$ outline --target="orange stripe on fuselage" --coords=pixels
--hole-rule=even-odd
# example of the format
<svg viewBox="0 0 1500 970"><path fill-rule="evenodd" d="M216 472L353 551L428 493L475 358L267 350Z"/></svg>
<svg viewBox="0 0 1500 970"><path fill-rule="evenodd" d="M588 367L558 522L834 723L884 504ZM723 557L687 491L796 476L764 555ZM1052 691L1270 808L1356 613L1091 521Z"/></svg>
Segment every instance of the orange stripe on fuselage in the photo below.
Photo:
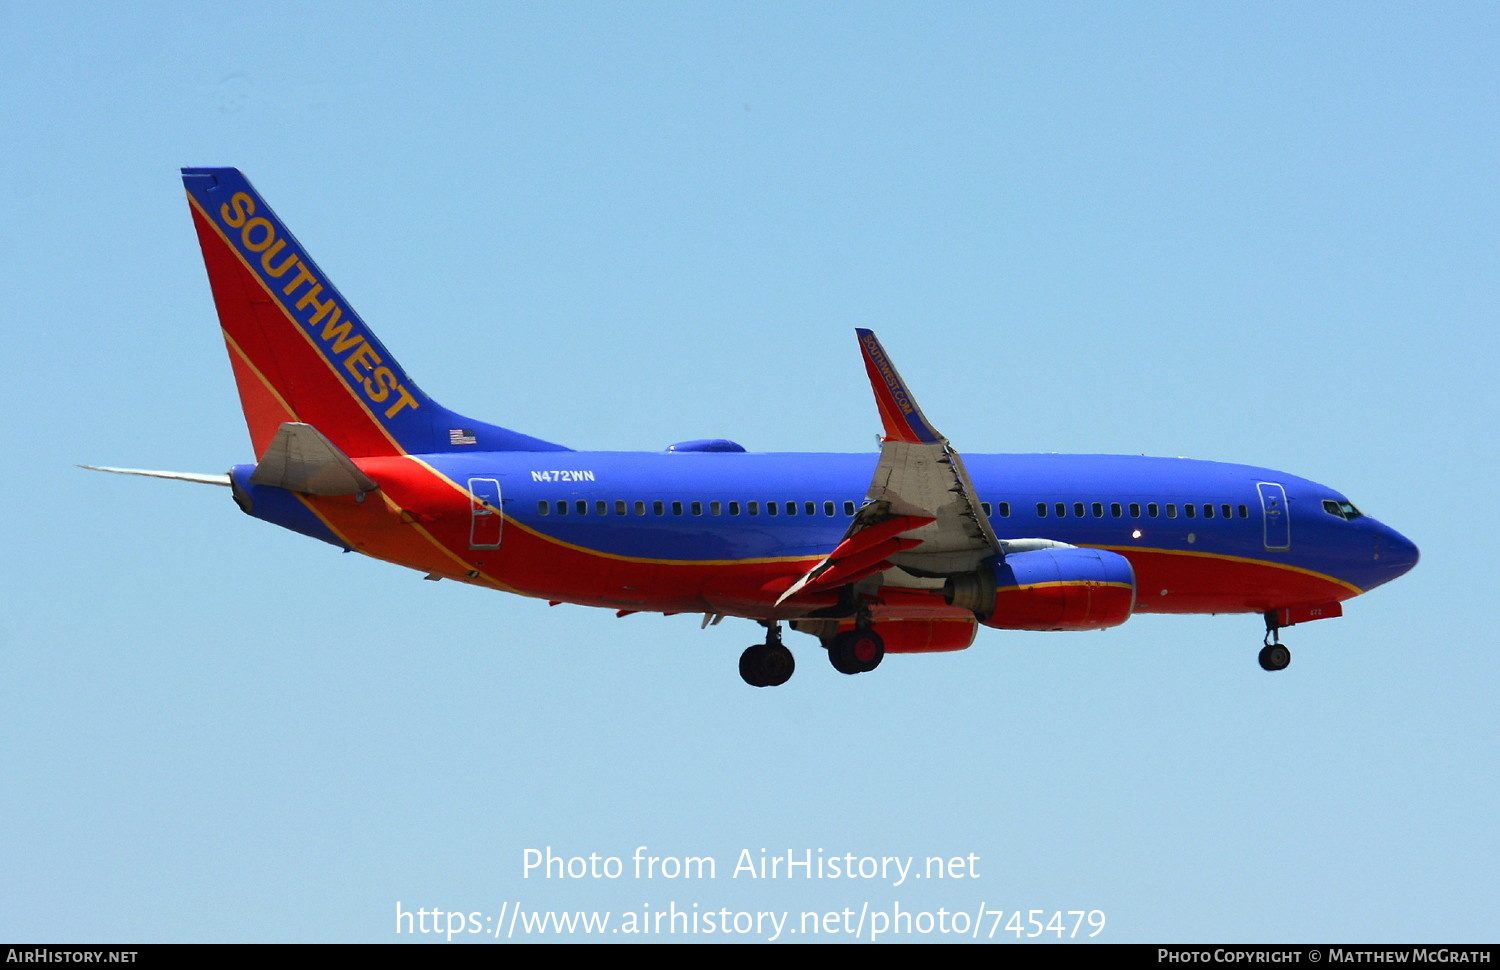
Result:
<svg viewBox="0 0 1500 970"><path fill-rule="evenodd" d="M1356 586L1322 573L1285 564L1210 553L1108 546L1103 548L1127 556L1135 572L1137 591L1135 611L1158 613L1228 613L1263 612L1270 609L1305 604L1310 605L1347 600L1363 591Z"/></svg>
<svg viewBox="0 0 1500 970"><path fill-rule="evenodd" d="M510 518L504 522L500 549L469 550L471 493L416 456L360 460L357 464L381 485L381 490L396 509L408 511L417 523L403 527L420 529L451 563L460 561L483 573L479 580L489 585L531 595L588 605L618 607L630 605L665 611L691 611L738 605L770 604L781 590L770 592L764 587L780 580L781 586L812 564L812 557L714 563L647 560L599 553L544 536ZM361 549L377 557L451 575L454 566L433 569L430 549L418 565L405 559L420 553L397 534L385 530L370 536Z"/></svg>

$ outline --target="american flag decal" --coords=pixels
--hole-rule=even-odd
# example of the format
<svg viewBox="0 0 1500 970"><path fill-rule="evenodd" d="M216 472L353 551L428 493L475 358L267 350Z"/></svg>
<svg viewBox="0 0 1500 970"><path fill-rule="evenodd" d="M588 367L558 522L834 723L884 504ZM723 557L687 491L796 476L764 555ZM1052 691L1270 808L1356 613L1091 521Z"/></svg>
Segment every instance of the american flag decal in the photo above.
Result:
<svg viewBox="0 0 1500 970"><path fill-rule="evenodd" d="M474 431L470 429L450 429L449 434L450 444L455 445L474 445L477 443Z"/></svg>

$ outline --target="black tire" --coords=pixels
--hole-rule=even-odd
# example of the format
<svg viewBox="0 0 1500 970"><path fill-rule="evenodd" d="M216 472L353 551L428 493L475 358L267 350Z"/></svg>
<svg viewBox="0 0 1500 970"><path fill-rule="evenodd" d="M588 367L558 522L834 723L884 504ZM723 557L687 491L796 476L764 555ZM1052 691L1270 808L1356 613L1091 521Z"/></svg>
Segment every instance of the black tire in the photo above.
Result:
<svg viewBox="0 0 1500 970"><path fill-rule="evenodd" d="M762 673L764 665L760 655L768 648L762 644L754 644L742 652L739 662L739 671L742 678L747 684L753 687L762 687L769 686Z"/></svg>
<svg viewBox="0 0 1500 970"><path fill-rule="evenodd" d="M879 665L884 655L884 646L882 638L871 630L854 630L841 633L832 638L827 645L831 664L840 672L849 675L871 671Z"/></svg>
<svg viewBox="0 0 1500 970"><path fill-rule="evenodd" d="M840 633L829 639L826 644L830 663L838 672L851 675L859 672L853 661L852 653L848 644L849 633Z"/></svg>
<svg viewBox="0 0 1500 970"><path fill-rule="evenodd" d="M741 677L749 685L755 687L771 687L783 685L791 676L795 668L794 658L789 649L782 645L756 644L746 649L741 655L739 667Z"/></svg>
<svg viewBox="0 0 1500 970"><path fill-rule="evenodd" d="M773 645L768 645L762 667L767 682L766 686L780 686L789 680L795 669L795 660L790 650L780 643Z"/></svg>
<svg viewBox="0 0 1500 970"><path fill-rule="evenodd" d="M1279 643L1266 645L1260 652L1258 659L1262 669L1273 672L1285 669L1291 663L1291 654L1287 647Z"/></svg>

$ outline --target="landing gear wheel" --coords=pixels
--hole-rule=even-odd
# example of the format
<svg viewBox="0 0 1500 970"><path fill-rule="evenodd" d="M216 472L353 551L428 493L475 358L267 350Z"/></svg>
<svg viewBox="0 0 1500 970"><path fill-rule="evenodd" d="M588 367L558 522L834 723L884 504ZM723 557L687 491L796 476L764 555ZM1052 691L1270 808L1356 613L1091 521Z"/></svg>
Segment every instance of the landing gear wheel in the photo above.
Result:
<svg viewBox="0 0 1500 970"><path fill-rule="evenodd" d="M857 630L837 634L828 644L828 651L831 664L841 673L852 674L872 671L880 664L885 652L882 637L870 630Z"/></svg>
<svg viewBox="0 0 1500 970"><path fill-rule="evenodd" d="M1277 671L1285 669L1291 663L1291 655L1289 649L1281 643L1277 642L1266 645L1259 653L1259 664L1265 671Z"/></svg>
<svg viewBox="0 0 1500 970"><path fill-rule="evenodd" d="M1270 610L1263 614L1267 631L1263 640L1264 646L1258 657L1259 663L1263 670L1274 672L1285 669L1291 663L1291 655L1289 649L1280 643L1279 634L1281 613L1277 610Z"/></svg>
<svg viewBox="0 0 1500 970"><path fill-rule="evenodd" d="M791 676L795 667L794 659L789 649L778 642L774 644L754 644L742 653L739 664L740 675L747 684L754 687L771 687L783 685Z"/></svg>

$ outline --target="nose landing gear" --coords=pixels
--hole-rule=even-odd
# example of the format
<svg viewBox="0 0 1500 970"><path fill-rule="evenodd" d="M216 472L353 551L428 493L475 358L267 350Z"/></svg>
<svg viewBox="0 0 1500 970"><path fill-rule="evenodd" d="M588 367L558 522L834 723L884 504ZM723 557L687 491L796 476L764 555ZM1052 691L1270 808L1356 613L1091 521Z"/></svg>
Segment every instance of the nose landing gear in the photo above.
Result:
<svg viewBox="0 0 1500 970"><path fill-rule="evenodd" d="M1259 663L1263 670L1274 672L1285 669L1291 662L1291 651L1279 641L1278 613L1275 609L1265 613L1266 633L1263 641L1264 645L1258 656Z"/></svg>

